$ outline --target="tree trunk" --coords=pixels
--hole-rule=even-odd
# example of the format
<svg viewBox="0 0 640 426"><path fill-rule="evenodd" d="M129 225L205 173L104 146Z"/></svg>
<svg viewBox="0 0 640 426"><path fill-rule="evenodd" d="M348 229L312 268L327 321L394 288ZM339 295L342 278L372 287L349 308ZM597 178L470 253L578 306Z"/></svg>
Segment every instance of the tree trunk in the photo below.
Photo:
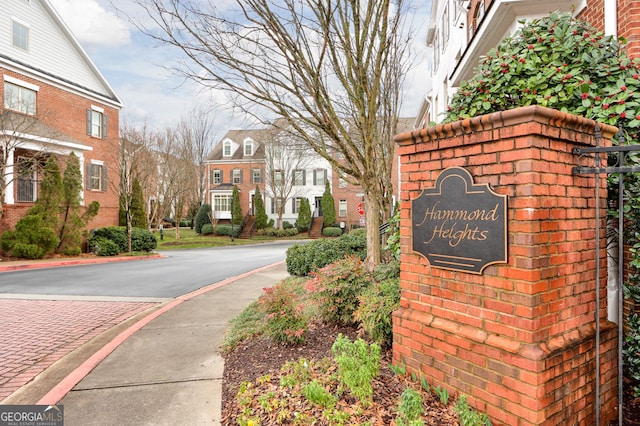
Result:
<svg viewBox="0 0 640 426"><path fill-rule="evenodd" d="M380 239L379 234L380 218L377 204L368 192L365 195L365 213L367 248L367 256L366 261L370 267L374 267L379 264L381 260L380 253Z"/></svg>

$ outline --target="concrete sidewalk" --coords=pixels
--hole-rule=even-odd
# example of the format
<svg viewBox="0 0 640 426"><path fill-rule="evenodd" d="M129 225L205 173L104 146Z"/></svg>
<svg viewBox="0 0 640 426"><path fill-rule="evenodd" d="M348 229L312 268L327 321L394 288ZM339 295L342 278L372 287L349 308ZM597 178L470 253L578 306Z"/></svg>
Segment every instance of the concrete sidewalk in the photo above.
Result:
<svg viewBox="0 0 640 426"><path fill-rule="evenodd" d="M66 426L123 424L130 425L219 425L221 416L221 385L223 374L223 360L218 349L230 321L261 295L264 287L271 286L288 276L285 262L276 264L214 284L174 300L139 320L115 337L81 365L69 374L37 403L42 404L64 404Z"/></svg>

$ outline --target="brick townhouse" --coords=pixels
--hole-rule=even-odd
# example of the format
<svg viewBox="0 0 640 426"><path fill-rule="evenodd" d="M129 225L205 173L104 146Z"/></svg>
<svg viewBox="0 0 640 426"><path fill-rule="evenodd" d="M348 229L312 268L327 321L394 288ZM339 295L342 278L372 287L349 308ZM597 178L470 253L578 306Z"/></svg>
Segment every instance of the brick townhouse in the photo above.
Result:
<svg viewBox="0 0 640 426"><path fill-rule="evenodd" d="M119 139L119 114L122 104L118 97L48 1L4 0L0 17L0 90L3 100L0 110L0 148L5 166L3 180L4 189L3 212L0 231L14 226L32 205L38 196L42 167L48 156L57 155L64 171L65 157L73 153L79 158L84 182L82 197L85 204L95 201L100 202L100 211L90 224L90 228L118 224L118 176L117 158Z"/></svg>
<svg viewBox="0 0 640 426"><path fill-rule="evenodd" d="M640 22L637 17L640 10L640 1L632 0L471 0L464 1L453 0L433 0L430 21L426 29L426 43L431 49L431 68L429 77L432 82L432 87L425 97L414 124L416 128L426 127L430 122L437 123L441 121L448 105L448 101L462 82L472 77L480 57L499 44L502 39L511 34L518 28L518 21L544 17L555 11L570 13L612 36L623 37L627 40L626 51L629 57L638 57L640 53Z"/></svg>
<svg viewBox="0 0 640 426"><path fill-rule="evenodd" d="M281 119L275 121L271 127L255 130L230 130L221 140L207 157L209 195L207 202L211 204L214 217L225 221L230 219L230 202L233 186L238 186L243 214L253 213L252 200L257 185L263 195L266 213L277 225L279 218L277 212L278 203L284 203L284 211L282 220L292 224L296 222L301 200L305 198L309 200L312 213L316 216L322 216L321 201L325 188L325 183L328 179L334 199L337 223L349 229L355 226L364 226L364 217L359 212L359 204L363 202L364 195L361 187L332 168L328 161L306 147L303 154L291 153L292 150L300 150L301 146L287 130L286 122ZM274 194L277 190L270 183L270 179L290 182L285 196ZM398 132L408 130L415 119L399 119ZM276 154L268 149L275 145L279 146L285 152ZM392 175L397 177L397 158L394 158ZM394 188L397 188L397 179L394 179Z"/></svg>

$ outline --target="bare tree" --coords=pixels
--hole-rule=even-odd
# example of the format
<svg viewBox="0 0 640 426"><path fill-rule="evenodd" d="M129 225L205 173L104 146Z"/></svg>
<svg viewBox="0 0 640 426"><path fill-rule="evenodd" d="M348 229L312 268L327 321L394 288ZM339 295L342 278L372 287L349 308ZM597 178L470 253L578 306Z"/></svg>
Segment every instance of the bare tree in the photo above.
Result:
<svg viewBox="0 0 640 426"><path fill-rule="evenodd" d="M126 229L128 241L128 251L132 251L131 241L132 227L132 210L134 194L133 182L137 180L143 188L143 194L145 194L145 212L146 208L147 193L156 172L155 161L152 161L153 156L149 153L149 147L153 139L145 124L138 129L126 123L122 123L120 130L120 144L118 154L118 162L120 177L118 190L120 197L120 208L125 212L126 224Z"/></svg>
<svg viewBox="0 0 640 426"><path fill-rule="evenodd" d="M195 107L186 117L181 120L178 126L179 132L183 142L184 158L189 160L195 165L196 171L196 178L197 184L193 187L194 193L191 198L198 208L205 201L207 186L206 165L205 161L207 156L212 149L215 141L217 140L213 133L214 120L209 110L202 107Z"/></svg>
<svg viewBox="0 0 640 426"><path fill-rule="evenodd" d="M278 128L278 123L275 123L273 131L269 132L269 136L263 141L265 145L265 158L266 186L267 194L271 196L274 202L275 212L278 216L278 228L283 230L283 217L287 203L293 198L304 194L297 192L304 187L306 178L305 174L308 167L318 156L302 138L288 128Z"/></svg>
<svg viewBox="0 0 640 426"><path fill-rule="evenodd" d="M158 136L155 149L158 160L158 183L162 208L175 219L175 234L176 240L180 238L180 221L184 216L186 207L193 201L194 189L198 184L198 179L196 169L189 155L190 151L189 142L182 139L180 132L174 129L167 128L164 134Z"/></svg>
<svg viewBox="0 0 640 426"><path fill-rule="evenodd" d="M134 23L149 36L181 50L187 59L175 68L183 75L208 87L226 91L235 101L235 106L256 117L265 110L285 119L316 152L328 160L332 166L362 186L365 198L369 263L375 264L380 262L378 227L390 215L392 195L391 171L394 151L392 136L396 131L401 86L408 69L409 32L404 29L406 7L405 0L352 1L348 0L233 0L222 4L233 4L236 10L219 10L210 2L166 0L134 0L146 13L154 26L146 26L140 21Z"/></svg>

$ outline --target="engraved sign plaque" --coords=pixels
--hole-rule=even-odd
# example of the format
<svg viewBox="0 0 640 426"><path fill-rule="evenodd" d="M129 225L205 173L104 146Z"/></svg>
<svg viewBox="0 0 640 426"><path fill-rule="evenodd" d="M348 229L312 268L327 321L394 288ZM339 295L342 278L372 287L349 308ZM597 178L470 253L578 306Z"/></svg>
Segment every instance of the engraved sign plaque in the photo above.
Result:
<svg viewBox="0 0 640 426"><path fill-rule="evenodd" d="M465 169L460 167L452 167L443 171L437 179L434 188L425 189L416 199L412 200L412 242L413 250L425 256L433 267L480 274L487 265L507 262L507 196L495 193L487 184L474 184L472 175Z"/></svg>

